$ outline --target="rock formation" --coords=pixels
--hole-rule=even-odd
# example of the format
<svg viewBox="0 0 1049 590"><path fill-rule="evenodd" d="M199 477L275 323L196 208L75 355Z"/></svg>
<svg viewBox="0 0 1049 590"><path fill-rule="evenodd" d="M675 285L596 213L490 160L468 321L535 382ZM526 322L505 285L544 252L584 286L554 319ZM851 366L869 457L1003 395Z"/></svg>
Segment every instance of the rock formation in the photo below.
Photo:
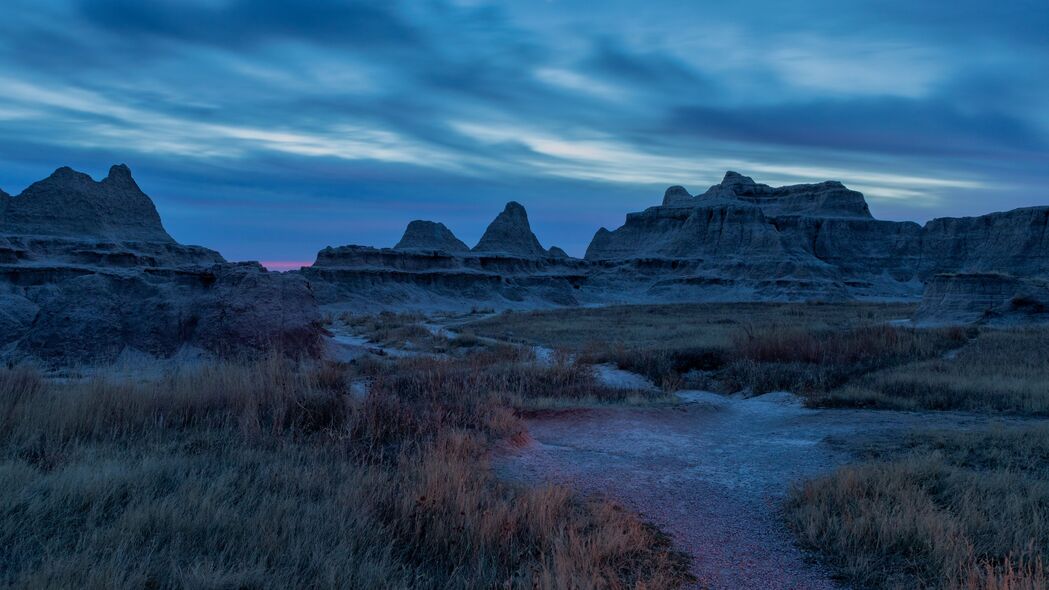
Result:
<svg viewBox="0 0 1049 590"><path fill-rule="evenodd" d="M517 202L508 202L504 209L487 228L477 245L473 248L474 252L492 253L523 257L542 257L547 255L546 251L541 245L531 229L525 208Z"/></svg>
<svg viewBox="0 0 1049 590"><path fill-rule="evenodd" d="M256 263L228 264L218 253L201 247L180 245L164 229L152 201L137 186L126 166L114 166L101 182L64 167L16 197L4 197L0 211L0 355L10 360L34 359L53 364L109 362L128 349L166 357L187 346L217 353L231 353L277 345L291 351L312 351L320 345L319 313L310 287L302 276L270 273Z"/></svg>
<svg viewBox="0 0 1049 590"><path fill-rule="evenodd" d="M915 316L918 325L934 325L968 323L975 323L995 325L1011 325L1049 322L1049 279L1020 278L998 273L955 273L934 275L927 283L923 297Z"/></svg>
<svg viewBox="0 0 1049 590"><path fill-rule="evenodd" d="M523 206L510 202L471 252L465 252L443 226L430 223L409 228L394 251L354 246L324 249L313 268L303 272L316 284L322 303L456 308L480 304L496 307L686 301L788 300L919 300L926 283L941 273L1005 273L1020 279L1049 276L1049 208L1030 208L972 218L933 220L926 224L874 220L862 195L834 181L771 188L730 170L721 182L694 197L681 185L667 188L661 204L626 216L626 221L618 230L598 229L582 260L571 259L559 248L544 250L532 232Z"/></svg>
<svg viewBox="0 0 1049 590"><path fill-rule="evenodd" d="M532 231L523 205L509 202L471 250L440 222L411 221L395 248L343 246L321 250L314 265L293 273L269 273L256 264L229 264L211 249L178 244L164 229L152 201L139 189L125 166L115 166L100 183L65 167L15 197L0 192L0 357L87 362L111 359L128 348L165 356L187 346L223 353L278 344L293 351L316 349L322 334L316 303L351 310L513 308L651 302L770 300L922 300L919 321L1041 321L1049 305L1049 207L1028 208L976 217L935 219L925 224L874 220L861 194L833 181L772 188L730 171L720 183L695 196L679 185L666 190L661 204L626 216L625 224L614 230L599 228L581 261L554 247L544 249Z"/></svg>
<svg viewBox="0 0 1049 590"><path fill-rule="evenodd" d="M413 309L467 309L477 306L520 309L580 304L576 296L584 278L586 263L570 258L559 248L543 249L530 227L524 206L511 201L491 224L476 247L468 250L442 224L415 221L409 224L401 241L392 250L353 245L322 249L312 266L301 271L314 286L320 303L335 307L377 311L388 308Z"/></svg>
<svg viewBox="0 0 1049 590"><path fill-rule="evenodd" d="M452 253L470 251L469 247L461 241L442 223L420 220L416 220L409 223L400 241L393 248L397 250L428 250Z"/></svg>
<svg viewBox="0 0 1049 590"><path fill-rule="evenodd" d="M106 178L97 183L89 176L66 167L60 168L47 178L31 185L17 197L7 199L7 204L0 215L0 226L6 234L27 236L40 235L73 237L78 239L91 238L113 241L142 241L168 243L175 242L163 228L160 218L151 199L140 190L125 165L114 165Z"/></svg>
<svg viewBox="0 0 1049 590"><path fill-rule="evenodd" d="M730 171L721 183L694 197L678 185L667 189L661 206L628 215L625 224L613 232L601 227L587 250L586 260L602 263L610 282L634 280L636 293L678 298L834 299L847 298L911 299L919 297L925 281L939 272L1005 271L1021 277L1049 274L1048 208L1023 209L973 218L932 220L923 227L915 223L874 220L861 194L833 181L772 188Z"/></svg>

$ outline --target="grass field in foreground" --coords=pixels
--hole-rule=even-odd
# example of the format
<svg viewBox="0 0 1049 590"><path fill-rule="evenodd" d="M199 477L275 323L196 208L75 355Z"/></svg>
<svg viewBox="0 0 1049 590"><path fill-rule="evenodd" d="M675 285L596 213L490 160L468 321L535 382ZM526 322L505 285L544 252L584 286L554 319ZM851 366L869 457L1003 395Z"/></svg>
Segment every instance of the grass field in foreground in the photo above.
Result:
<svg viewBox="0 0 1049 590"><path fill-rule="evenodd" d="M616 398L624 393L602 388L584 366L564 365L542 368L523 362L516 350L490 350L460 361L420 359L358 366L296 364L275 356L255 363L221 363L183 370L157 381L115 382L102 378L75 384L51 384L27 368L0 370L0 587L155 588L675 588L688 578L686 561L661 534L615 503L583 498L564 487L517 488L496 480L484 459L492 442L516 436L523 430L511 406L515 401L556 394L583 399ZM364 377L373 382L368 396L352 396L347 380Z"/></svg>
<svg viewBox="0 0 1049 590"><path fill-rule="evenodd" d="M1049 431L1048 426L1002 428L973 432L929 432L916 434L896 448L883 450L868 462L851 465L795 488L786 505L787 519L803 546L818 554L854 587L882 589L1037 590L1049 587Z"/></svg>

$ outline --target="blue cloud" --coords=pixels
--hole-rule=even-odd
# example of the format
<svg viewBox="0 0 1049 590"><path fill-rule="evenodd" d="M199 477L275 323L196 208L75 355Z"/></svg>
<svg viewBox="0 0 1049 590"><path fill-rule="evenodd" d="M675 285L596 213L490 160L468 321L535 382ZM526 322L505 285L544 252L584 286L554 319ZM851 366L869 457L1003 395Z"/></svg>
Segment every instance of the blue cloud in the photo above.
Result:
<svg viewBox="0 0 1049 590"><path fill-rule="evenodd" d="M803 1L790 6L760 0L718 5L610 0L596 13L591 2L515 3L451 0L400 1L328 0L305 3L274 0L9 0L0 24L0 185L12 194L64 163L99 175L116 161L129 163L177 238L218 248L232 258L307 260L324 245L355 242L392 245L402 225L415 216L443 220L465 239L475 238L507 199L525 203L543 241L581 255L596 226L619 224L625 212L657 203L663 185L682 183L700 189L719 178L725 167L741 168L768 183L814 180L833 175L868 190L875 215L918 219L1045 203L1049 171L1049 79L1049 6L1038 1L994 4L964 0L947 11L928 3Z"/></svg>

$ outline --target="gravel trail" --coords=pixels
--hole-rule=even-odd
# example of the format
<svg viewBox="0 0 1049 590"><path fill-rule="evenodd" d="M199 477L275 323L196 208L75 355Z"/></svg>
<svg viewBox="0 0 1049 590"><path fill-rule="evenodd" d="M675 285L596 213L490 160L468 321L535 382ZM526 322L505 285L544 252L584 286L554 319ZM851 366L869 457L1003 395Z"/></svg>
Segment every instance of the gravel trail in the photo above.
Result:
<svg viewBox="0 0 1049 590"><path fill-rule="evenodd" d="M547 412L526 422L532 439L524 446L499 453L493 462L498 472L507 478L531 483L552 481L571 484L585 493L600 493L625 503L672 536L680 549L692 554L699 588L726 589L828 589L837 587L824 570L806 560L779 519L778 508L791 483L831 470L852 458L844 442L897 436L917 427L964 427L985 424L987 419L967 414L845 410L816 410L804 408L796 397L785 392L746 399L701 392L683 392L681 405L670 407L623 407Z"/></svg>

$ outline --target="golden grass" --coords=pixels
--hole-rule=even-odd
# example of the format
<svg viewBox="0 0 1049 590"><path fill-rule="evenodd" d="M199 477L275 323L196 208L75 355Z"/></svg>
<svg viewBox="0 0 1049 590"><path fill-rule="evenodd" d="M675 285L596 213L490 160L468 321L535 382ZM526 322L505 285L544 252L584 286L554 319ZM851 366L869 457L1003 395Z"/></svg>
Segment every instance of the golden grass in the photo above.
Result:
<svg viewBox="0 0 1049 590"><path fill-rule="evenodd" d="M826 402L823 393L877 369L941 356L948 351L963 346L969 337L964 329L956 328L919 330L878 324L834 331L788 328L773 328L738 336L732 352L733 361L719 375L728 390L749 389L755 393L784 390L810 396L817 403Z"/></svg>
<svg viewBox="0 0 1049 590"><path fill-rule="evenodd" d="M1049 330L1042 328L1003 330L983 329L979 336L952 356L911 363L872 373L842 389L830 392L825 403L837 405L869 406L899 409L967 410L986 410L1037 415L1049 415Z"/></svg>
<svg viewBox="0 0 1049 590"><path fill-rule="evenodd" d="M416 360L351 369L328 365L296 364L276 356L255 362L211 364L174 373L156 382L114 382L104 379L68 384L46 383L30 369L0 370L0 556L0 586L104 588L230 587L237 588L335 587L388 588L670 588L687 579L686 562L659 533L613 503L580 498L564 487L521 488L498 481L484 459L491 443L522 431L509 400L538 395L553 385L578 395L603 395L583 369L564 366L533 374L507 350L471 361ZM347 383L358 376L373 379L372 391L363 399L347 394Z"/></svg>
<svg viewBox="0 0 1049 590"><path fill-rule="evenodd" d="M786 505L787 520L805 547L817 552L850 583L863 588L1004 589L1021 590L1048 587L1049 578L1045 565L1049 555L1049 429L1043 426L966 432L923 433L865 463L844 467L833 474L808 482L794 489Z"/></svg>

